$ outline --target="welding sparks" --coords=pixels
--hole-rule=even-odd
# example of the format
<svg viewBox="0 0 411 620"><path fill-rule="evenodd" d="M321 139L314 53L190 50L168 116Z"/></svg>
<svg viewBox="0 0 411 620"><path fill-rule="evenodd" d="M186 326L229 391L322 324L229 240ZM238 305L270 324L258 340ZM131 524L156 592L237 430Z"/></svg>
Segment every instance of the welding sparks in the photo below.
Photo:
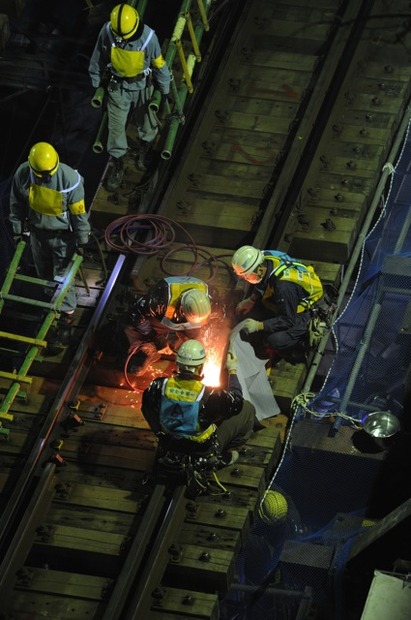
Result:
<svg viewBox="0 0 411 620"><path fill-rule="evenodd" d="M221 384L221 369L223 365L223 357L226 351L226 347L229 336L229 328L223 323L219 322L218 331L215 326L209 325L202 335L201 339L207 353L207 359L204 365L203 372L204 378L203 380L204 384L210 387L219 387Z"/></svg>
<svg viewBox="0 0 411 620"><path fill-rule="evenodd" d="M218 387L220 384L221 358L218 362L217 360L209 358L206 362L204 366L203 371L204 378L203 380L204 384L210 387Z"/></svg>

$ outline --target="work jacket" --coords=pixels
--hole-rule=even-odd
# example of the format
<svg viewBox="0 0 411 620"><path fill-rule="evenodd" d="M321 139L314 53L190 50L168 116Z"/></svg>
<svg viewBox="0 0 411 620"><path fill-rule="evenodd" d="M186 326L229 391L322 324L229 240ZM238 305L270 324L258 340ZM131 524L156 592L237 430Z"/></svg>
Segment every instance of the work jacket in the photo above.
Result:
<svg viewBox="0 0 411 620"><path fill-rule="evenodd" d="M202 385L201 377L189 372L180 372L173 378L161 377L154 379L148 387L144 390L142 400L142 414L148 413L149 419L156 418L156 425L151 429L155 432L166 432L180 436L199 436L213 425L217 427L222 421L240 413L243 403L242 389L236 374L228 375L228 389L217 389ZM174 400L176 404L184 405L180 408L175 408L175 413L174 427L169 412L164 415L164 399ZM198 407L190 409L185 406L190 403L197 403Z"/></svg>
<svg viewBox="0 0 411 620"><path fill-rule="evenodd" d="M199 329L206 321L198 323L190 323L180 312L180 301L182 293L191 289L195 289L208 294L208 285L198 278L187 276L172 276L161 279L148 293L138 301L132 311L135 316L135 325L144 320L149 320L154 327L158 326L174 331L184 331L192 329Z"/></svg>
<svg viewBox="0 0 411 620"><path fill-rule="evenodd" d="M49 183L45 183L41 178L34 175L28 163L26 162L19 166L13 178L10 199L10 212L9 219L11 223L14 235L21 235L25 230L57 232L69 231L73 233L78 244L86 244L89 238L90 230L89 217L85 207L83 179L79 173L64 163L60 163L56 172L52 175Z"/></svg>
<svg viewBox="0 0 411 620"><path fill-rule="evenodd" d="M102 28L98 36L89 64L89 73L93 87L97 88L102 84L103 76L112 76L122 82L122 87L130 91L137 91L145 88L148 75L152 72L154 82L161 94L168 95L170 88L170 72L161 52L160 45L157 36L153 30L145 25L139 27L135 36L120 42L114 37L108 21Z"/></svg>

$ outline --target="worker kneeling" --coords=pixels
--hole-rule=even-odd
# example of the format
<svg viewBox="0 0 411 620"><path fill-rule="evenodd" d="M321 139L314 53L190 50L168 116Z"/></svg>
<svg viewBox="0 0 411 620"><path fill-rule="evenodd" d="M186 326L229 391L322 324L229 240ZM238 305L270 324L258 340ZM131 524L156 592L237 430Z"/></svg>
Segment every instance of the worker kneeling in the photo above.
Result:
<svg viewBox="0 0 411 620"><path fill-rule="evenodd" d="M202 372L206 357L205 349L199 340L190 339L183 343L178 351L176 360L177 372L172 378L160 377L153 380L143 393L142 402L142 413L159 441L158 466L168 475L176 473L177 482L185 482L191 495L208 492L209 487L206 476L206 472L234 463L240 455L233 448L245 442L251 435L256 419L254 406L243 398L241 387L237 377L237 359L230 349L227 354L226 365L228 373L228 389L215 389L204 385Z"/></svg>
<svg viewBox="0 0 411 620"><path fill-rule="evenodd" d="M174 353L184 340L201 338L201 330L207 326L211 320L217 320L221 313L215 303L213 308L207 284L198 278L186 276L173 276L161 279L143 295L133 301L127 314L108 324L102 331L99 338L101 350L116 353L124 368L125 373L140 376L146 373L149 367L160 358L160 351L168 346Z"/></svg>

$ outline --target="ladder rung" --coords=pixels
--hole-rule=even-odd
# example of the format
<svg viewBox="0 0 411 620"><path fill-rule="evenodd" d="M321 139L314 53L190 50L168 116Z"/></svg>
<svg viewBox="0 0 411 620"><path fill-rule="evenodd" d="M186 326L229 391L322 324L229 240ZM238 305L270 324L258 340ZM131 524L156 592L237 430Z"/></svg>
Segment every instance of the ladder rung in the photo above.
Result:
<svg viewBox="0 0 411 620"><path fill-rule="evenodd" d="M28 337L16 334L0 331L0 338L3 338L15 341L22 342L35 345L41 347L47 347L47 343L46 341L35 338Z"/></svg>
<svg viewBox="0 0 411 620"><path fill-rule="evenodd" d="M2 294L2 298L6 300L13 301L21 303L48 309L54 309L53 304L48 302L43 302L39 300L34 300L27 298L9 294Z"/></svg>
<svg viewBox="0 0 411 620"><path fill-rule="evenodd" d="M16 274L14 277L15 280L17 280L26 282L39 285L50 288L55 288L57 283L53 281L45 280L38 278L21 274Z"/></svg>
<svg viewBox="0 0 411 620"><path fill-rule="evenodd" d="M0 419L3 419L11 422L14 420L14 416L5 412L1 412L1 409L0 412Z"/></svg>
<svg viewBox="0 0 411 620"><path fill-rule="evenodd" d="M17 381L21 383L26 383L31 384L32 382L32 377L27 376L14 373L10 373L5 371L0 371L0 378L11 379L9 380Z"/></svg>

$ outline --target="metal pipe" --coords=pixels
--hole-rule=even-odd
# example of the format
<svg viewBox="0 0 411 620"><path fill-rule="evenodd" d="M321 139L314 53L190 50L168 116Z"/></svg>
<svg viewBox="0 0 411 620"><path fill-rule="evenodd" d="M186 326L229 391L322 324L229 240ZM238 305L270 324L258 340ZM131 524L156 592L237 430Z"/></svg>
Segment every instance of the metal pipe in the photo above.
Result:
<svg viewBox="0 0 411 620"><path fill-rule="evenodd" d="M26 244L24 241L20 241L17 245L13 258L7 270L6 274L0 293L0 313L4 306L5 300L4 296L9 293L15 277L17 270L19 267L20 260L26 246Z"/></svg>
<svg viewBox="0 0 411 620"><path fill-rule="evenodd" d="M346 414L346 409L349 401L365 355L379 315L382 308L381 303L377 303L373 308L364 333L364 336L360 343L357 356L354 362L344 394L341 400L341 412ZM338 416L330 430L329 436L333 436L342 424L342 418Z"/></svg>
<svg viewBox="0 0 411 620"><path fill-rule="evenodd" d="M95 91L95 92L91 100L91 106L97 109L102 107L103 102L105 95L105 89L101 86L99 86Z"/></svg>
<svg viewBox="0 0 411 620"><path fill-rule="evenodd" d="M336 304L336 313L340 307L343 300L359 257L362 247L367 236L378 206L380 202L388 177L393 173L393 167L390 162L395 161L404 138L405 132L409 123L411 109L409 106L404 114L402 122L398 130L395 140L388 156L388 162L383 166L381 178L378 184L372 201L354 247L341 284L339 288L339 295ZM306 392L310 391L312 383L315 377L329 338L329 332L325 334L319 345L303 386L302 392Z"/></svg>
<svg viewBox="0 0 411 620"><path fill-rule="evenodd" d="M176 138L179 126L183 121L184 117L179 115L171 120L164 147L161 154L161 159L170 159ZM186 83L183 83L178 91L178 100L182 110L183 110L188 93L188 87ZM191 54L187 61L188 69L191 75L193 73L196 60L194 55Z"/></svg>
<svg viewBox="0 0 411 620"><path fill-rule="evenodd" d="M177 135L178 130L181 123L180 117L171 120L167 136L165 142L164 147L161 153L161 158L167 160L171 158L172 153ZM188 93L188 89L185 83L180 88L178 92L178 98L181 106L183 109Z"/></svg>
<svg viewBox="0 0 411 620"><path fill-rule="evenodd" d="M106 133L107 127L108 114L106 109L103 114L97 134L92 148L94 153L100 154L104 151L105 133Z"/></svg>
<svg viewBox="0 0 411 620"><path fill-rule="evenodd" d="M179 118L173 118L170 124L164 147L161 154L161 159L170 159L172 154L179 127L184 122L183 111L189 88L184 82L178 90L178 94L175 98L176 104L178 100L179 110L178 108ZM199 48L205 29L204 23L197 26L195 30L195 37L198 47ZM166 56L169 66L171 66L173 58L176 53L177 47L174 41L171 42L175 44L170 46ZM189 75L192 76L195 66L196 58L192 53L187 60L187 70ZM211 0L208 0L206 4L203 8L206 16L211 6ZM189 7L189 3L188 1L182 4L181 12L187 12ZM186 3L187 7L183 8Z"/></svg>

